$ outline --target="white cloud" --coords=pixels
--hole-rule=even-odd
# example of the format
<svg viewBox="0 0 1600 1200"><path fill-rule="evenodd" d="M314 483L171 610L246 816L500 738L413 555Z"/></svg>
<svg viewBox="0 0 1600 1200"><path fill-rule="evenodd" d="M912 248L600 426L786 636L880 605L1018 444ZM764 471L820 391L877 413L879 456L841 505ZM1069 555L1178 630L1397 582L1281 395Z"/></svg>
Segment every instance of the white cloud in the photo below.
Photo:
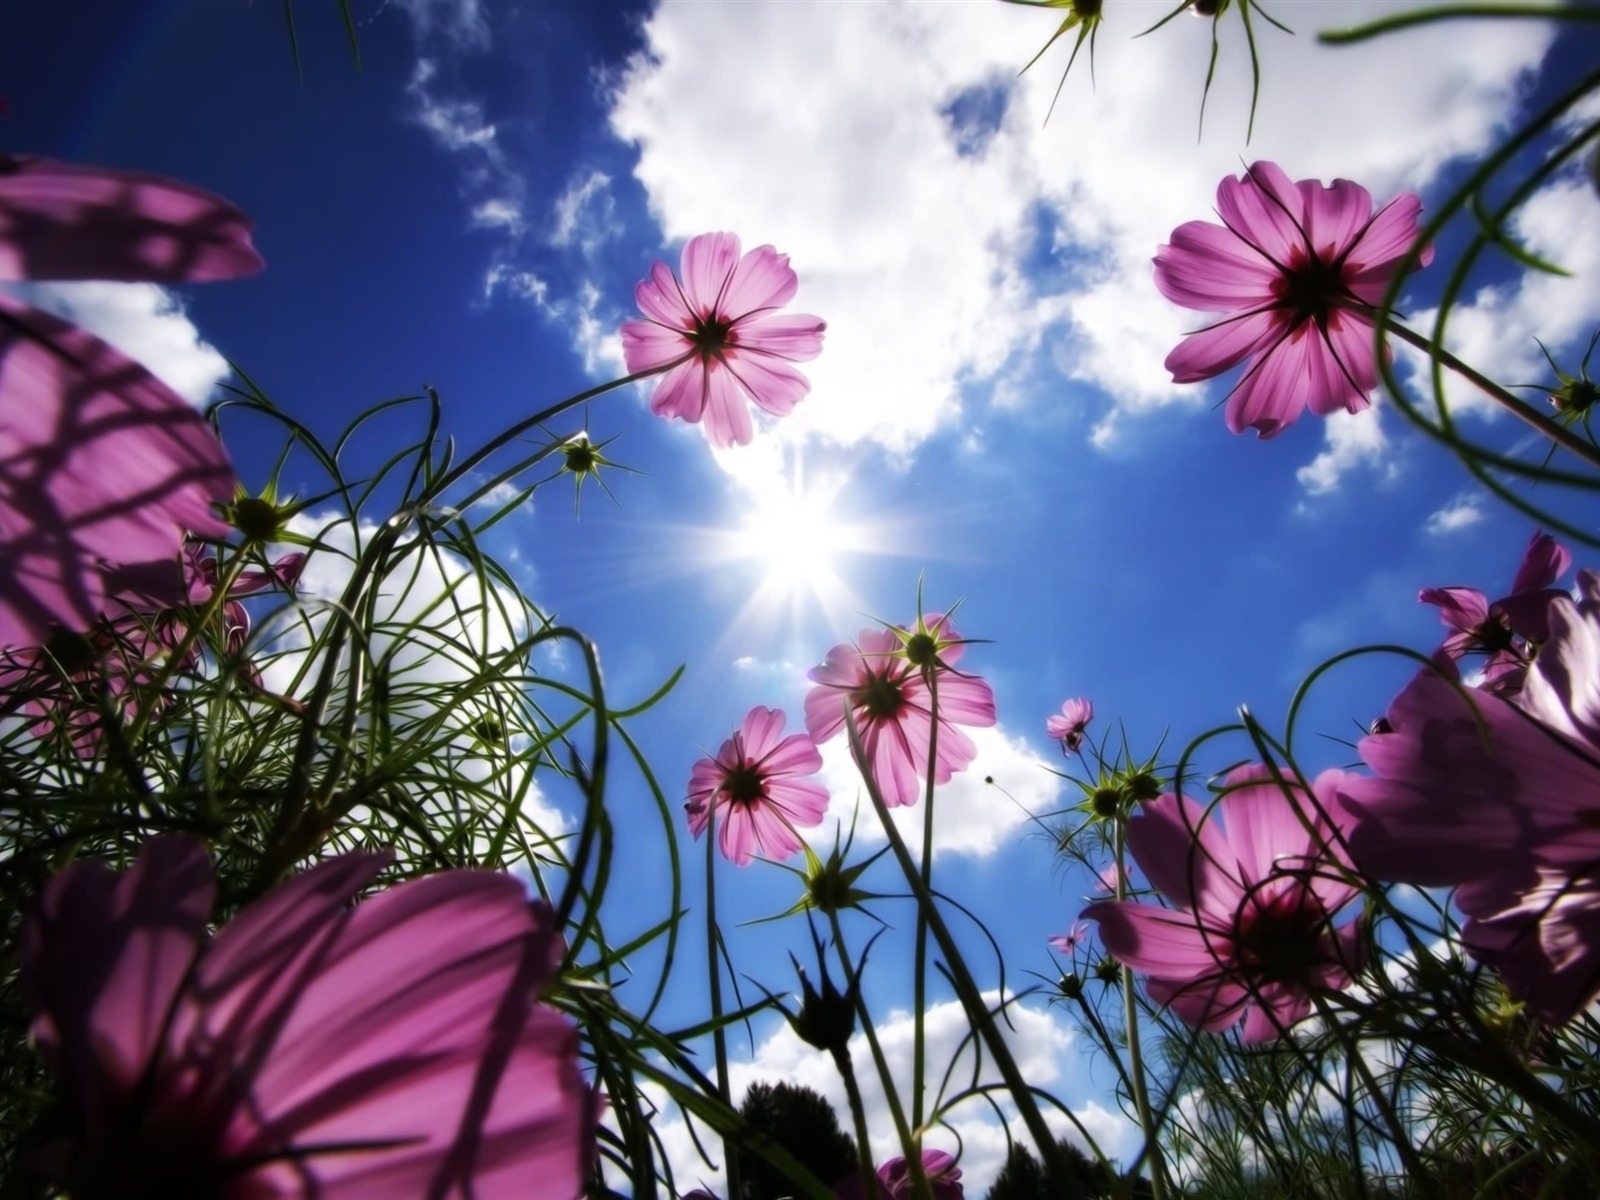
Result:
<svg viewBox="0 0 1600 1200"><path fill-rule="evenodd" d="M575 175L554 205L554 224L548 239L552 245L560 247L578 246L588 258L603 243L617 236L620 231L613 218L614 202L609 191L611 176L595 169L584 175Z"/></svg>
<svg viewBox="0 0 1600 1200"><path fill-rule="evenodd" d="M1512 220L1512 233L1531 253L1570 272L1570 278L1529 269L1509 283L1482 288L1449 314L1446 345L1473 367L1502 384L1556 382L1534 338L1543 341L1570 375L1577 363L1562 361L1562 353L1587 342L1600 318L1600 197L1587 179L1567 174L1536 193ZM1446 396L1453 412L1496 416L1503 411L1477 388L1446 371ZM1419 313L1413 328L1430 335L1438 310ZM1413 391L1426 387L1425 412L1435 407L1424 372L1413 376ZM1523 397L1543 409L1544 397L1539 391L1520 391ZM1416 369L1422 365L1421 355L1408 349L1406 359Z"/></svg>
<svg viewBox="0 0 1600 1200"><path fill-rule="evenodd" d="M936 852L986 857L1005 847L1033 814L1047 813L1056 807L1062 781L1047 770L1046 760L1029 746L1025 739L1008 737L999 727L964 730L979 750L972 764L935 792L934 841ZM869 843L886 840L850 755L845 737L842 733L821 746L824 764L820 779L832 796L826 821L808 835L817 846L832 846L836 821L847 831L854 818L857 837ZM921 851L924 818L921 804L891 810L898 829L915 854Z"/></svg>
<svg viewBox="0 0 1600 1200"><path fill-rule="evenodd" d="M482 0L385 0L404 12L411 21L414 35L420 40L440 38L457 50L487 49L491 42L491 32Z"/></svg>
<svg viewBox="0 0 1600 1200"><path fill-rule="evenodd" d="M500 229L513 233L519 232L523 227L523 217L519 206L513 201L502 198L491 198L476 205L471 212L472 223L476 226L494 229Z"/></svg>
<svg viewBox="0 0 1600 1200"><path fill-rule="evenodd" d="M1030 1142L1011 1102L1001 1099L1004 1128L986 1103L968 1103L955 1109L927 1135L925 1146L954 1153L960 1147L964 1186L969 1195L983 1196L1005 1161L1008 1128L1013 1139ZM843 1086L828 1056L805 1044L784 1024L757 1046L751 1060L730 1067L730 1090L737 1103L753 1082L786 1082L816 1090L833 1105L847 1131L851 1123ZM1058 1011L1013 1004L1008 1009L1012 1027L998 1023L1022 1075L1031 1085L1046 1089L1063 1086L1078 1065L1074 1031ZM971 1029L960 1004L950 1001L929 1006L925 1019L930 1104L950 1063L957 1064L948 1076L963 1088L974 1078L972 1047L961 1048ZM902 1154L865 1035L857 1033L849 1048L861 1087L875 1163ZM681 1192L703 1181L719 1196L725 1192L721 1172L708 1168L695 1153L681 1117L675 1112L652 1124L665 1143ZM897 1011L876 1025L879 1041L903 1104L909 1101L914 1023L908 1013ZM1120 1115L1092 1101L1072 1111L1106 1156L1115 1158L1137 1147L1138 1137L1130 1124ZM1083 1147L1085 1139L1066 1116L1044 1105L1045 1120L1053 1132ZM1000 1083L988 1055L977 1077L979 1086ZM995 992L983 997L991 1005L998 1001Z"/></svg>
<svg viewBox="0 0 1600 1200"><path fill-rule="evenodd" d="M73 282L8 285L8 289L27 301L84 328L138 361L190 403L202 408L211 399L218 385L232 374L224 356L205 340L186 314L181 297L153 283Z"/></svg>
<svg viewBox="0 0 1600 1200"><path fill-rule="evenodd" d="M1486 514L1483 508L1482 496L1468 492L1428 516L1425 526L1426 532L1434 536L1444 536L1474 526L1483 520Z"/></svg>
<svg viewBox="0 0 1600 1200"><path fill-rule="evenodd" d="M1384 406L1376 404L1369 409L1358 413L1336 412L1325 419L1324 428L1327 448L1317 455L1312 462L1298 469L1296 478L1311 495L1325 495L1338 490L1344 474L1358 467L1369 467L1379 471L1382 478L1393 478L1398 468L1388 461L1388 443L1381 416Z"/></svg>
<svg viewBox="0 0 1600 1200"><path fill-rule="evenodd" d="M1252 146L1242 145L1249 84L1237 21L1223 21L1224 57L1208 107L1204 141L1195 145L1195 118L1210 50L1210 22L1178 20L1146 40L1112 14L1098 39L1097 89L1080 62L1048 127L1043 119L1067 52L1054 52L1019 81L1014 79L1059 18L974 5L837 5L822 22L807 5L711 5L668 2L645 23L648 50L634 60L613 97L612 130L640 147L635 172L668 239L726 228L790 254L802 281L794 309L819 313L830 322L823 356L806 368L815 388L782 433L878 443L899 454L960 419L964 383L1001 384L1046 346L1068 376L1095 385L1122 414L1204 401L1203 389L1173 387L1160 363L1197 315L1176 310L1155 292L1148 263L1157 245L1181 221L1209 215L1217 179L1240 170L1240 155L1279 159L1292 176L1357 177L1379 197L1427 183L1448 158L1481 149L1513 106L1523 72L1538 61L1553 34L1532 22L1453 25L1451 54L1420 53L1416 35L1394 35L1352 51L1318 45L1314 30L1349 20L1340 3L1296 4L1296 38L1265 31L1263 104ZM1026 256L1036 257L1040 212L1053 222L1058 280L1037 291ZM1007 97L994 128L946 117L955 102ZM1103 443L1127 423L1101 423L1096 435Z"/></svg>

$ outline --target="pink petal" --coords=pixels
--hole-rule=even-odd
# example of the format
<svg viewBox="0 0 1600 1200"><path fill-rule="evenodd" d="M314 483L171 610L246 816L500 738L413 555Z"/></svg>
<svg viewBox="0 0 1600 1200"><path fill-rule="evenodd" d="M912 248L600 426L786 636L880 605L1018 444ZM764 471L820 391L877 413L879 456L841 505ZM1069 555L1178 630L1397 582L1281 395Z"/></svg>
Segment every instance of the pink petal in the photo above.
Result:
<svg viewBox="0 0 1600 1200"><path fill-rule="evenodd" d="M786 416L809 391L810 385L805 375L785 361L759 354L747 353L736 348L728 350L727 368L744 388L758 407L773 416Z"/></svg>
<svg viewBox="0 0 1600 1200"><path fill-rule="evenodd" d="M1210 222L1190 221L1173 231L1170 244L1159 247L1154 261L1156 286L1166 298L1179 305L1207 312L1227 312L1274 303L1278 298L1272 288L1281 271L1232 231Z"/></svg>
<svg viewBox="0 0 1600 1200"><path fill-rule="evenodd" d="M1514 594L1550 588L1571 566L1571 554L1554 539L1541 531L1536 531L1532 537L1519 566L1511 589Z"/></svg>
<svg viewBox="0 0 1600 1200"><path fill-rule="evenodd" d="M1302 193L1306 199L1304 221L1306 235L1311 247L1324 262L1336 261L1351 242L1363 233L1372 217L1372 197L1366 189L1348 180L1336 179L1330 187L1324 187L1312 180L1302 186Z"/></svg>
<svg viewBox="0 0 1600 1200"><path fill-rule="evenodd" d="M684 334L651 321L632 319L621 324L620 332L625 364L630 374L647 370L682 359L691 354L693 345Z"/></svg>
<svg viewBox="0 0 1600 1200"><path fill-rule="evenodd" d="M1276 164L1262 161L1252 165L1242 178L1225 178L1219 185L1217 196L1218 211L1226 225L1277 264L1287 264L1292 250L1306 248L1302 231L1305 197Z"/></svg>
<svg viewBox="0 0 1600 1200"><path fill-rule="evenodd" d="M665 263L658 261L652 265L649 276L635 286L635 299L640 311L665 330L680 331L692 330L699 315L691 310L677 279ZM626 336L627 326L636 322L626 322L623 328Z"/></svg>
<svg viewBox="0 0 1600 1200"><path fill-rule="evenodd" d="M34 158L0 155L0 280L69 280L92 279L167 282L202 282L254 274L263 263L250 240L251 220L231 203L191 185L153 175Z"/></svg>
<svg viewBox="0 0 1600 1200"><path fill-rule="evenodd" d="M1102 943L1114 958L1137 971L1168 980L1205 979L1217 973L1221 963L1231 958L1232 948L1229 938L1199 925L1194 914L1134 901L1105 900L1088 905L1079 916L1096 922Z"/></svg>
<svg viewBox="0 0 1600 1200"><path fill-rule="evenodd" d="M793 778L771 779L767 787L770 804L785 814L791 823L805 827L813 827L821 822L828 808L829 794L823 785L812 780Z"/></svg>
<svg viewBox="0 0 1600 1200"><path fill-rule="evenodd" d="M795 734L784 739L758 761L766 774L773 776L814 774L822 768L822 756L811 738L802 734Z"/></svg>
<svg viewBox="0 0 1600 1200"><path fill-rule="evenodd" d="M715 313L726 313L723 301L725 289L734 270L740 260L740 239L732 233L718 232L699 235L689 240L683 249L681 262L683 287L694 315L703 318Z"/></svg>
<svg viewBox="0 0 1600 1200"><path fill-rule="evenodd" d="M763 245L745 254L733 269L719 308L729 320L737 323L755 314L783 306L793 299L798 289L798 277L789 265L789 256L778 253L772 245Z"/></svg>
<svg viewBox="0 0 1600 1200"><path fill-rule="evenodd" d="M1439 606L1441 621L1448 627L1467 632L1475 632L1489 617L1486 595L1475 589L1460 587L1422 589L1418 596L1419 602Z"/></svg>
<svg viewBox="0 0 1600 1200"><path fill-rule="evenodd" d="M1220 976L1171 980L1152 977L1146 981L1146 989L1152 1001L1168 1007L1189 1026L1213 1033L1236 1025L1244 1014L1250 999L1249 990L1241 984Z"/></svg>
<svg viewBox="0 0 1600 1200"><path fill-rule="evenodd" d="M1335 311L1329 315L1325 329L1317 331L1315 324L1307 325L1307 338L1317 338L1307 349L1308 403L1314 413L1325 416L1335 411L1358 412L1369 406L1368 394L1376 387L1377 377L1373 349L1374 327L1362 317L1347 311Z"/></svg>
<svg viewBox="0 0 1600 1200"><path fill-rule="evenodd" d="M1128 847L1150 881L1168 900L1183 907L1201 907L1215 913L1229 926L1243 895L1239 886L1237 857L1214 814L1208 816L1205 808L1187 798L1171 792L1146 805L1128 821Z"/></svg>
<svg viewBox="0 0 1600 1200"><path fill-rule="evenodd" d="M197 412L142 367L88 333L0 295L0 629L0 645L43 644L54 625L83 630L106 609L103 563L175 562L187 532L222 537L228 529L214 514L211 505L231 499L237 483L219 440Z"/></svg>
<svg viewBox="0 0 1600 1200"><path fill-rule="evenodd" d="M181 985L204 942L214 891L212 868L204 844L187 836L175 835L147 842L134 865L117 877L94 859L73 864L48 883L23 933L23 978L37 1014L32 1032L87 1107L95 1124L104 1126L136 1086L163 1041Z"/></svg>
<svg viewBox="0 0 1600 1200"><path fill-rule="evenodd" d="M1225 412L1227 424L1231 432L1240 433L1247 428L1255 428L1262 439L1270 439L1297 420L1310 398L1311 384L1308 368L1309 356L1323 354L1320 342L1307 325L1279 341L1276 345L1264 351L1249 367L1228 399Z"/></svg>
<svg viewBox="0 0 1600 1200"><path fill-rule="evenodd" d="M1168 355L1164 364L1176 383L1195 382L1213 377L1229 369L1281 336L1285 327L1282 314L1274 309L1235 317L1186 336Z"/></svg>
<svg viewBox="0 0 1600 1200"><path fill-rule="evenodd" d="M651 411L657 415L680 418L690 423L698 423L704 414L706 384L704 379L710 369L698 359L691 359L682 363L663 376L650 401Z"/></svg>
<svg viewBox="0 0 1600 1200"><path fill-rule="evenodd" d="M1394 198L1377 214L1346 255L1344 263L1347 283L1362 299L1377 304L1402 259L1419 235L1418 221L1422 207L1420 196L1407 193ZM1434 250L1431 245L1423 249L1418 265L1425 268L1432 260Z"/></svg>
<svg viewBox="0 0 1600 1200"><path fill-rule="evenodd" d="M821 351L826 324L822 319L808 314L761 315L739 323L734 328L736 345L747 351L756 351L794 362L815 359Z"/></svg>
<svg viewBox="0 0 1600 1200"><path fill-rule="evenodd" d="M994 695L986 681L975 676L959 674L952 671L939 671L936 676L940 720L975 727L986 727L994 725L997 719Z"/></svg>
<svg viewBox="0 0 1600 1200"><path fill-rule="evenodd" d="M783 711L757 705L749 711L741 723L740 732L742 736L744 755L752 762L764 761L776 747L781 738L785 720Z"/></svg>
<svg viewBox="0 0 1600 1200"><path fill-rule="evenodd" d="M713 446L722 450L734 445L748 445L753 437L753 426L744 390L729 369L720 363L714 363L705 367L703 385L704 409L703 418L706 435Z"/></svg>

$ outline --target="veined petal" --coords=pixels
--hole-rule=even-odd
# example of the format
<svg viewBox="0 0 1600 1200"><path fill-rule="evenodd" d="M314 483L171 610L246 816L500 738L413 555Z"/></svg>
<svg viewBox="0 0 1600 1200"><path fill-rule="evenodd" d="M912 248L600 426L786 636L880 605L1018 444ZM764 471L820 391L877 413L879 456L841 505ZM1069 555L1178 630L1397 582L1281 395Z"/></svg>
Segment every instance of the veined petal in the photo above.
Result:
<svg viewBox="0 0 1600 1200"><path fill-rule="evenodd" d="M632 373L662 366L691 354L694 346L685 334L665 327L653 321L630 319L620 327L620 336L627 370Z"/></svg>
<svg viewBox="0 0 1600 1200"><path fill-rule="evenodd" d="M1201 926L1193 913L1135 901L1104 900L1089 905L1079 914L1083 919L1096 921L1102 942L1111 955L1134 970L1167 980L1201 980L1217 973L1221 962L1230 961L1233 943L1224 935Z"/></svg>
<svg viewBox="0 0 1600 1200"><path fill-rule="evenodd" d="M821 350L826 323L820 318L807 314L760 315L734 324L735 344L745 350L759 352L795 362L808 361L817 357Z"/></svg>
<svg viewBox="0 0 1600 1200"><path fill-rule="evenodd" d="M1372 197L1364 187L1345 179L1335 179L1331 186L1324 187L1313 180L1300 185L1306 200L1304 217L1305 231L1311 247L1325 261L1334 261L1365 231L1372 216Z"/></svg>
<svg viewBox="0 0 1600 1200"><path fill-rule="evenodd" d="M822 769L822 757L813 740L804 734L794 734L783 739L758 760L764 773L771 776L798 775L813 774Z"/></svg>
<svg viewBox="0 0 1600 1200"><path fill-rule="evenodd" d="M686 332L693 329L698 315L689 308L683 291L669 267L663 262L658 261L652 265L649 276L635 286L635 301L639 308L648 318L667 328Z"/></svg>
<svg viewBox="0 0 1600 1200"><path fill-rule="evenodd" d="M788 414L809 391L810 385L805 375L786 361L756 353L746 353L737 348L731 348L727 353L726 370L730 371L757 406L771 415L780 417Z"/></svg>
<svg viewBox="0 0 1600 1200"><path fill-rule="evenodd" d="M684 289L695 316L702 318L715 313L726 315L726 309L722 303L726 287L735 268L740 260L740 239L732 233L716 232L696 236L687 242L682 253L682 278Z"/></svg>
<svg viewBox="0 0 1600 1200"><path fill-rule="evenodd" d="M155 175L27 157L0 156L0 280L113 280L167 282L203 282L255 274L264 264L250 241L252 221L230 202L191 185Z"/></svg>
<svg viewBox="0 0 1600 1200"><path fill-rule="evenodd" d="M1512 587L1512 594L1549 589L1571 567L1571 555L1563 546L1541 530L1534 533L1518 568Z"/></svg>
<svg viewBox="0 0 1600 1200"><path fill-rule="evenodd" d="M704 370L704 406L703 419L707 437L713 446L723 450L734 445L748 445L753 437L753 427L743 388L725 364L711 362Z"/></svg>
<svg viewBox="0 0 1600 1200"><path fill-rule="evenodd" d="M1365 285L1381 284L1386 288L1399 264L1419 235L1418 221L1422 208L1421 198L1410 192L1394 198L1375 215L1345 256L1345 269L1350 282ZM1430 244L1422 252L1418 265L1424 267L1432 261L1433 248Z"/></svg>
<svg viewBox="0 0 1600 1200"><path fill-rule="evenodd" d="M1305 197L1275 163L1261 161L1252 165L1244 177L1226 177L1219 185L1217 196L1218 211L1226 225L1259 249L1275 263L1286 264L1293 249L1306 249L1302 232Z"/></svg>
<svg viewBox="0 0 1600 1200"><path fill-rule="evenodd" d="M1313 350L1314 336L1308 338L1306 325L1295 333L1282 338L1265 350L1252 362L1227 400L1225 415L1228 428L1235 434L1252 427L1263 440L1275 436L1299 418L1307 403L1311 386L1308 376L1307 357Z"/></svg>
<svg viewBox="0 0 1600 1200"><path fill-rule="evenodd" d="M764 764L780 742L785 720L784 711L762 706L751 708L742 721L740 727L743 743L743 754L751 762Z"/></svg>
<svg viewBox="0 0 1600 1200"><path fill-rule="evenodd" d="M1284 316L1278 309L1232 317L1186 336L1168 355L1164 364L1176 383L1189 383L1211 378L1231 368L1280 337L1285 326Z"/></svg>
<svg viewBox="0 0 1600 1200"><path fill-rule="evenodd" d="M1273 303L1277 298L1272 286L1280 275L1280 270L1232 231L1210 222L1191 221L1175 229L1170 243L1159 247L1154 260L1156 285L1165 297L1182 306L1208 312L1230 312Z"/></svg>
<svg viewBox="0 0 1600 1200"><path fill-rule="evenodd" d="M705 379L710 367L697 359L692 357L666 373L651 398L650 410L657 415L680 418L690 423L698 423L704 414L706 386Z"/></svg>
<svg viewBox="0 0 1600 1200"><path fill-rule="evenodd" d="M720 309L731 322L738 323L757 313L785 305L793 299L798 289L798 277L789 264L789 257L776 251L772 245L762 245L745 254L734 267L724 292Z"/></svg>

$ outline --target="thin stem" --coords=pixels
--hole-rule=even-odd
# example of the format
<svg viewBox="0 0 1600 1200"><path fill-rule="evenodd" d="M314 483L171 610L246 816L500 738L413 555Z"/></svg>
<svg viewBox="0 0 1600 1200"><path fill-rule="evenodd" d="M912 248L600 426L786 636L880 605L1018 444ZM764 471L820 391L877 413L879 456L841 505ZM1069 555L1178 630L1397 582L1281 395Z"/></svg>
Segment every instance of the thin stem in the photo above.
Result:
<svg viewBox="0 0 1600 1200"><path fill-rule="evenodd" d="M853 1120L858 1150L857 1157L863 1198L872 1197L878 1192L871 1156L868 1129L862 1097L856 1080L848 1044L835 1048L832 1052L833 1060L846 1088L848 1102Z"/></svg>
<svg viewBox="0 0 1600 1200"><path fill-rule="evenodd" d="M869 770L863 770L863 782L896 859L928 921L929 928L946 961L957 996L985 1044L1047 1168L1066 1188L1062 1200L1079 1200L1083 1194L1040 1111L1032 1091L1020 1071L995 1023L947 925L938 911L930 890L923 885L918 867L888 811L877 782ZM853 757L858 763L866 761L860 731L853 714L846 710L846 728Z"/></svg>
<svg viewBox="0 0 1600 1200"><path fill-rule="evenodd" d="M928 920L919 904L915 932L914 961L914 1026L912 1104L912 1123L920 1133L922 1128L926 1062L925 1019ZM938 692L935 672L929 671L927 678L930 695L930 730L924 801L924 831L921 851L920 874L923 888L931 894L931 862L933 838L934 784L938 739Z"/></svg>
<svg viewBox="0 0 1600 1200"><path fill-rule="evenodd" d="M707 905L706 928L710 995L717 1092L724 1105L731 1109L728 1060L725 1031L721 1023L722 1005L718 954L719 932L715 915L715 887L714 854L716 839L715 804L708 804L706 833L706 893ZM735 1153L726 1135L723 1139L723 1156L730 1200L739 1200L743 1196Z"/></svg>
<svg viewBox="0 0 1600 1200"><path fill-rule="evenodd" d="M900 1099L874 1026L871 1014L861 990L857 989L856 1002L857 1016L860 1021L879 1076L902 1149L910 1156L916 1147ZM844 944L842 926L836 910L828 913L836 951L847 979L853 976L854 972ZM863 1145L863 1155L869 1151Z"/></svg>
<svg viewBox="0 0 1600 1200"><path fill-rule="evenodd" d="M1592 465L1600 468L1600 448L1589 445L1568 428L1553 420L1523 400L1486 377L1447 350L1391 318L1385 324L1386 330L1434 359L1470 382L1496 403L1546 437Z"/></svg>
<svg viewBox="0 0 1600 1200"><path fill-rule="evenodd" d="M1122 983L1124 1007L1124 1021L1129 1053L1129 1068L1136 1111L1145 1140L1145 1154L1149 1161L1153 1200L1165 1200L1165 1166L1150 1106L1142 1056L1137 1004L1134 991L1134 979L1131 969L1124 964L1122 968ZM1115 857L1118 873L1118 892L1120 897L1125 877L1125 823L1120 817L1115 823Z"/></svg>

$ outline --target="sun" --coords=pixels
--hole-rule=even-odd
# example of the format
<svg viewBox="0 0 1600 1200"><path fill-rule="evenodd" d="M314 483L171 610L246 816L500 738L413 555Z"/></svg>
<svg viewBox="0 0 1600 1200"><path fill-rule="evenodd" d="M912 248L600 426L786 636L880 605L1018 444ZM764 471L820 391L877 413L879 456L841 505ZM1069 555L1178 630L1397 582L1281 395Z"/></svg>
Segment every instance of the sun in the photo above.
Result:
<svg viewBox="0 0 1600 1200"><path fill-rule="evenodd" d="M818 594L819 598L842 587L835 567L838 556L852 549L846 526L833 514L832 495L783 487L758 495L733 536L733 549L738 557L758 563L762 571L762 586L785 595L808 592Z"/></svg>

